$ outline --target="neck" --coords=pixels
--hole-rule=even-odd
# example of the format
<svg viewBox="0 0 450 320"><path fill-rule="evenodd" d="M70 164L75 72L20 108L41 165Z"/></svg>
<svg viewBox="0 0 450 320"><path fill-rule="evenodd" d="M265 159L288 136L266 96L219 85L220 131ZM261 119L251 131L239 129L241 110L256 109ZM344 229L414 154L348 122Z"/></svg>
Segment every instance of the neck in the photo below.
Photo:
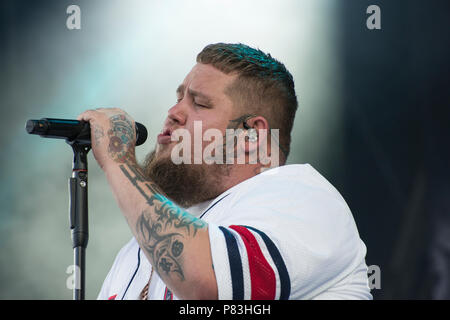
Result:
<svg viewBox="0 0 450 320"><path fill-rule="evenodd" d="M261 172L262 165L250 165L246 164L242 165L237 164L232 166L229 172L230 173L228 176L224 176L222 180L222 188L223 192L242 182L255 176Z"/></svg>

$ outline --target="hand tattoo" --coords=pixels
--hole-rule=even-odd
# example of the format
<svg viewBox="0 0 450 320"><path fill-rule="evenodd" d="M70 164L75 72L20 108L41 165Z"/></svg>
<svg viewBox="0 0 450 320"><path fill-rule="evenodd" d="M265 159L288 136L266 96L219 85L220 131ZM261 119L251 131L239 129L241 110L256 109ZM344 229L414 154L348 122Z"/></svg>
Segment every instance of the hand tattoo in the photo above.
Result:
<svg viewBox="0 0 450 320"><path fill-rule="evenodd" d="M97 124L95 124L94 127L94 140L96 145L100 145L101 138L105 137L104 136L104 132L102 128L102 127Z"/></svg>
<svg viewBox="0 0 450 320"><path fill-rule="evenodd" d="M125 115L120 114L120 115L111 116L110 121L111 129L108 130L109 143L108 150L110 157L115 161L120 163L124 163L135 158L135 134L132 123Z"/></svg>

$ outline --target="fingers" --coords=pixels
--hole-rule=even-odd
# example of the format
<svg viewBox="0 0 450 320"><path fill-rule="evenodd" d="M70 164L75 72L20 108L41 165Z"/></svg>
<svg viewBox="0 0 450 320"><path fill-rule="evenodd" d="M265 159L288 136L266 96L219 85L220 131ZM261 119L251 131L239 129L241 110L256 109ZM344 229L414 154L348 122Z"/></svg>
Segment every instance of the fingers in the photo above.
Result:
<svg viewBox="0 0 450 320"><path fill-rule="evenodd" d="M100 108L93 110L88 110L80 114L77 118L78 121L85 121L90 122L92 143L92 148L94 156L101 168L106 168L110 164L122 163L126 161L136 161L134 151L136 135L134 128L134 120L123 110L116 108Z"/></svg>
<svg viewBox="0 0 450 320"><path fill-rule="evenodd" d="M92 119L93 115L92 114L93 110L88 110L84 112L79 115L78 114L77 120L80 121L90 121L88 120Z"/></svg>
<svg viewBox="0 0 450 320"><path fill-rule="evenodd" d="M95 109L91 109L87 110L80 114L77 118L78 121L86 121L90 122L91 120L98 119L98 117L102 116L102 115L106 118L108 118L110 114L125 113L124 111L118 108L97 108Z"/></svg>

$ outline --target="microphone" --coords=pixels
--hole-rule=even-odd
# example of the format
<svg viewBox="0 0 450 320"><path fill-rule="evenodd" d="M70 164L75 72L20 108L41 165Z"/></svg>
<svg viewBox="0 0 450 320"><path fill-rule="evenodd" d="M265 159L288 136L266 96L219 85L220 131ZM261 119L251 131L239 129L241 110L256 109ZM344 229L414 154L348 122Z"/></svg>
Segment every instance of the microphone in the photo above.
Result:
<svg viewBox="0 0 450 320"><path fill-rule="evenodd" d="M36 134L46 138L54 138L65 139L69 142L77 142L90 145L91 143L91 131L89 122L74 120L47 118L43 118L39 120L28 120L26 123L26 131L30 134ZM146 140L148 134L145 126L135 121L136 135L136 146L143 144Z"/></svg>

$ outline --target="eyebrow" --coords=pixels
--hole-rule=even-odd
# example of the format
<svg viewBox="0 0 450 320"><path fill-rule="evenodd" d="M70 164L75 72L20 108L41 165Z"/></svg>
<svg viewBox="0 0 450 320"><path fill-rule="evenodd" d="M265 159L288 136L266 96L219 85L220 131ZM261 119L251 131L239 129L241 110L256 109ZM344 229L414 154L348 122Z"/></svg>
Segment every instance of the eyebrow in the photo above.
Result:
<svg viewBox="0 0 450 320"><path fill-rule="evenodd" d="M179 85L176 91L177 94L181 94L184 93L185 87L182 83L181 85Z"/></svg>
<svg viewBox="0 0 450 320"><path fill-rule="evenodd" d="M188 91L189 94L194 97L198 97L204 100L205 100L206 103L211 104L212 104L212 98L207 95L203 93L189 88ZM177 94L183 94L185 90L185 85L181 84L182 85L179 85L176 91Z"/></svg>

